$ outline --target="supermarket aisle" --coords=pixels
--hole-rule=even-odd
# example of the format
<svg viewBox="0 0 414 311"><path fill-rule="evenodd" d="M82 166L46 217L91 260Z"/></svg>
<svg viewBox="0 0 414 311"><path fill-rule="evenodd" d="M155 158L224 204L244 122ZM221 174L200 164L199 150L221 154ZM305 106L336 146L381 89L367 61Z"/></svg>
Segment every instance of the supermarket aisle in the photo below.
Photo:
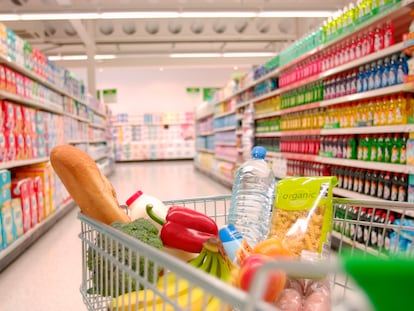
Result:
<svg viewBox="0 0 414 311"><path fill-rule="evenodd" d="M79 209L75 208L10 266L0 274L0 310L5 311L46 311L53 310L66 311L85 310L79 290L81 279L81 245L78 236L80 229L80 223L76 216ZM211 180L195 170L191 161L172 161L168 162L153 162L117 164L115 173L109 178L117 191L119 202L123 203L133 192L139 189L161 199L189 198L199 196L229 194L230 190Z"/></svg>

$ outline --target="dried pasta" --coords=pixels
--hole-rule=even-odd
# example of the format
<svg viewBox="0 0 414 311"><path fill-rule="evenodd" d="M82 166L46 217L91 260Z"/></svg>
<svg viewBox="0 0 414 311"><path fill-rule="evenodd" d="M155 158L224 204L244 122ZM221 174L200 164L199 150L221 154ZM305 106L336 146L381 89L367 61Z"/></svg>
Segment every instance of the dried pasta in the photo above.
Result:
<svg viewBox="0 0 414 311"><path fill-rule="evenodd" d="M272 218L269 237L277 237L283 240L286 246L294 253L299 256L303 255L303 251L320 254L323 248L323 244L327 242L327 235L331 228L332 222L332 188L336 183L335 177L302 177L298 178L286 178L278 183L277 193Z"/></svg>

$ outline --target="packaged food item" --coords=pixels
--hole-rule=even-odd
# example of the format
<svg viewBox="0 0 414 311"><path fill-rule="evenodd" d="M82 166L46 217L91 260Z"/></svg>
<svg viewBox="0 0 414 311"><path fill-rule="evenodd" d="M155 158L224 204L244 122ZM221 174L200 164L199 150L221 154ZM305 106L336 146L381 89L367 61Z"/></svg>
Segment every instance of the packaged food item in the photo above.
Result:
<svg viewBox="0 0 414 311"><path fill-rule="evenodd" d="M337 183L336 177L332 176L327 176L321 177L289 177L279 181L277 191L271 223L270 236L282 239L287 247L294 253L299 256L308 258L326 256L329 248L328 241L328 235L331 230L333 217L332 198L332 189Z"/></svg>

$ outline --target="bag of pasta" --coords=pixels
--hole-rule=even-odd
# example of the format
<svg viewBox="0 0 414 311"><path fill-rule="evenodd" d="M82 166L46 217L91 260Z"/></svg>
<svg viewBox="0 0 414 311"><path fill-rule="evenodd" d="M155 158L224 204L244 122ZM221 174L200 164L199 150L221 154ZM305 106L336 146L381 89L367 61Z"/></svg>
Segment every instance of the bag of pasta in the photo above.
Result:
<svg viewBox="0 0 414 311"><path fill-rule="evenodd" d="M316 259L322 256L325 257L326 252L329 248L329 234L331 230L333 217L332 198L332 189L337 183L336 177L288 177L278 182L272 218L270 233L269 237L277 237L283 240L284 245L298 256L309 259Z"/></svg>

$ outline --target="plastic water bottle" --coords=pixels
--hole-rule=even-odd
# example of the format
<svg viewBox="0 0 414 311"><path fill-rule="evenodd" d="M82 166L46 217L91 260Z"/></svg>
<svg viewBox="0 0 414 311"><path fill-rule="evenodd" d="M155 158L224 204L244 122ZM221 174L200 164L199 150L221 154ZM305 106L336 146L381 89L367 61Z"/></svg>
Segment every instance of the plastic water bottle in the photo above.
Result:
<svg viewBox="0 0 414 311"><path fill-rule="evenodd" d="M248 160L237 170L233 186L230 210L228 217L228 224L234 225L251 247L253 247L259 242L267 237L270 229L271 213L273 206L275 190L275 178L272 170L265 160L266 153L266 149L260 146L255 146L252 151L252 159Z"/></svg>

